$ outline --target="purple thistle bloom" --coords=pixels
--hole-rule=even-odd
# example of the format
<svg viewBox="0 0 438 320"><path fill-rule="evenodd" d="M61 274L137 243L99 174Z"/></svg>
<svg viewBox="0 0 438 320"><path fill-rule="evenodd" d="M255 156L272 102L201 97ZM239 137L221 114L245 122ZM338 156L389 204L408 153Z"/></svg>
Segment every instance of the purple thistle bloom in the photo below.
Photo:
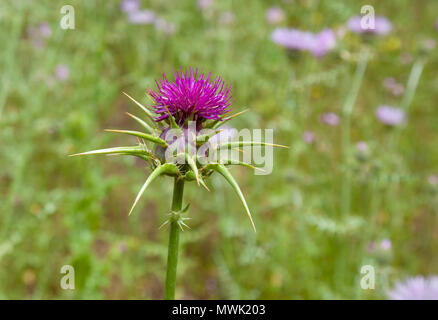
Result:
<svg viewBox="0 0 438 320"><path fill-rule="evenodd" d="M336 126L339 124L340 120L339 116L336 114L332 112L326 112L328 113L324 113L321 117L321 121L325 124L329 125L330 126Z"/></svg>
<svg viewBox="0 0 438 320"><path fill-rule="evenodd" d="M130 23L135 24L150 24L154 23L155 19L155 14L153 11L149 10L143 10L139 11L132 11L128 13L128 19Z"/></svg>
<svg viewBox="0 0 438 320"><path fill-rule="evenodd" d="M272 25L275 24L276 24L284 20L285 16L285 15L282 9L278 7L272 7L268 9L266 13L266 19L268 23Z"/></svg>
<svg viewBox="0 0 438 320"><path fill-rule="evenodd" d="M188 118L192 116L195 121L199 120L212 119L217 120L222 115L230 111L229 107L231 104L231 86L225 86L224 81L219 77L212 81L210 72L205 78L203 74L199 74L196 69L195 74L190 67L189 72L184 73L182 69L174 73L175 81L171 83L164 73L162 79L156 82L158 89L157 93L151 90L149 93L156 103L153 107L156 113L160 115L156 120L159 121L168 118L167 108L171 114L175 116L180 125Z"/></svg>
<svg viewBox="0 0 438 320"><path fill-rule="evenodd" d="M399 125L403 123L405 119L405 113L402 109L385 105L381 105L376 111L376 115L379 120L383 123L391 126L395 126Z"/></svg>
<svg viewBox="0 0 438 320"><path fill-rule="evenodd" d="M422 276L417 276L415 277L406 279L404 282L397 282L394 288L388 292L389 298L393 300L438 300L438 276L433 276L426 278Z"/></svg>
<svg viewBox="0 0 438 320"><path fill-rule="evenodd" d="M327 54L330 50L334 48L336 44L336 37L331 29L325 29L317 34L311 32L294 29L278 28L272 33L271 38L273 42L289 49L303 51L308 51L317 57L321 57Z"/></svg>
<svg viewBox="0 0 438 320"><path fill-rule="evenodd" d="M347 21L347 25L348 29L354 33L361 34L367 33L379 35L384 35L388 33L392 30L392 25L390 21L386 17L382 16L376 16L374 22L374 27L362 26L362 19L366 19L361 16L354 16ZM365 21L364 20L365 24L370 21Z"/></svg>
<svg viewBox="0 0 438 320"><path fill-rule="evenodd" d="M120 5L121 10L126 13L134 12L140 9L140 4L138 0L123 0Z"/></svg>

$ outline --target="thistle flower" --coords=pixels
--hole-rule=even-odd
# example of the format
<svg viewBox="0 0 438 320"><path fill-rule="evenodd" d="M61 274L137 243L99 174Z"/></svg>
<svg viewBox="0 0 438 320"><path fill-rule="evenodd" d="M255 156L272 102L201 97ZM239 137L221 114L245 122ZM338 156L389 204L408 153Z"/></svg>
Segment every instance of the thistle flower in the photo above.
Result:
<svg viewBox="0 0 438 320"><path fill-rule="evenodd" d="M426 278L422 276L417 276L415 277L409 278L402 282L397 282L394 288L388 292L389 298L393 300L438 300L438 276L432 276Z"/></svg>
<svg viewBox="0 0 438 320"><path fill-rule="evenodd" d="M166 299L173 299L175 291L176 271L178 252L179 230L187 226L185 222L188 218L184 216L189 206L182 207L184 186L185 182L193 181L209 190L205 182L215 171L223 176L235 191L245 210L255 231L255 226L248 206L239 186L227 167L231 165L237 165L257 169L249 163L211 158L210 155L219 151L239 148L247 146L283 146L255 141L229 141L234 132L224 124L242 112L232 115L226 115L230 112L231 98L230 86L226 86L220 76L211 81L211 73L206 76L190 69L185 73L181 70L174 73L175 81L169 81L165 74L157 83L158 91L148 90L149 97L152 101L152 106L145 106L126 94L145 113L145 119L128 113L144 130L143 132L130 130L106 130L108 131L130 135L138 138L138 144L134 146L118 147L96 150L78 154L77 155L107 154L135 156L144 160L152 169L152 173L148 177L138 193L129 213L132 213L144 193L151 183L159 176L166 175L174 178L174 190L171 211L168 218L163 225L170 225L167 275L166 280ZM202 151L196 153L197 148Z"/></svg>
<svg viewBox="0 0 438 320"><path fill-rule="evenodd" d="M402 124L405 120L405 112L401 109L397 107L387 106L388 105L383 105L379 107L378 107L376 111L376 117L383 123L390 126L397 126Z"/></svg>
<svg viewBox="0 0 438 320"><path fill-rule="evenodd" d="M204 77L204 74L198 74L198 70L194 73L192 69L185 73L181 68L179 72L174 73L175 81L171 83L164 74L161 80L156 82L158 88L157 92L149 91L150 96L156 101L153 106L155 113L160 114L156 121L160 121L169 117L168 111L175 118L177 123L181 125L189 118L193 119L194 121L201 122L207 119L217 120L223 115L231 110L230 108L232 95L230 94L231 86L225 86L224 82L219 76L211 82L211 73Z"/></svg>

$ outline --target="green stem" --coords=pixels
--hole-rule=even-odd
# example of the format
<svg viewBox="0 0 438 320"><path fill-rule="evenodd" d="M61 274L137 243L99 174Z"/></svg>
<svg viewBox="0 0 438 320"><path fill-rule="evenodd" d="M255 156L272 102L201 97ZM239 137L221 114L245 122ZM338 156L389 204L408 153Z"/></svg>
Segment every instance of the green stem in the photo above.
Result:
<svg viewBox="0 0 438 320"><path fill-rule="evenodd" d="M350 213L351 191L351 172L349 166L349 161L351 149L350 145L351 117L365 73L369 58L369 53L366 48L361 54L355 73L352 84L352 86L346 98L342 111L343 115L342 138L342 147L344 159L344 164L345 168L344 179L342 187L342 193L341 212L345 215Z"/></svg>
<svg viewBox="0 0 438 320"><path fill-rule="evenodd" d="M165 300L174 300L175 298L176 275L177 269L178 256L179 236L179 227L178 222L174 218L173 214L170 219L170 229L168 249L167 272L166 276L165 293ZM172 205L172 211L175 212L181 211L182 207L182 202L184 186L184 180L176 177L174 183L174 187Z"/></svg>

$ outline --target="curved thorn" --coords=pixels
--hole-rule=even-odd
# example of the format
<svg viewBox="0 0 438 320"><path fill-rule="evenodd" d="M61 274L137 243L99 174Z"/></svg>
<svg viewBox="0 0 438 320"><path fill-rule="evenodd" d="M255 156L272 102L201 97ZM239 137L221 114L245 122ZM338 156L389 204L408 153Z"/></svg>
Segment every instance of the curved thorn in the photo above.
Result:
<svg viewBox="0 0 438 320"><path fill-rule="evenodd" d="M144 106L129 95L127 93L123 92L123 94L124 94L136 104L153 120L154 120L154 114L148 109Z"/></svg>
<svg viewBox="0 0 438 320"><path fill-rule="evenodd" d="M145 154L144 150L141 147L137 146L130 146L126 147L117 147L101 149L94 150L86 152L69 155L70 157L77 156L87 155L108 154Z"/></svg>
<svg viewBox="0 0 438 320"><path fill-rule="evenodd" d="M226 168L226 167L220 164L211 164L207 166L213 170L221 174L229 183L235 191L243 204L247 214L251 222L251 223L255 233L256 231L255 224L254 224L251 213L250 212L245 199L240 189L240 188L234 178L231 174Z"/></svg>
<svg viewBox="0 0 438 320"><path fill-rule="evenodd" d="M146 140L150 141L159 145L163 147L167 147L168 145L165 141L158 137L153 136L149 134L137 131L126 130L110 129L106 129L103 131L118 133L126 134L131 135L142 138Z"/></svg>
<svg viewBox="0 0 438 320"><path fill-rule="evenodd" d="M254 170L258 170L262 172L266 172L266 171L260 168L244 162L236 161L230 161L226 163L222 163L225 165L238 165L253 169Z"/></svg>
<svg viewBox="0 0 438 320"><path fill-rule="evenodd" d="M132 212L141 197L146 189L153 180L167 170L166 165L160 165L151 173L144 184L141 188L130 210L128 215L131 215Z"/></svg>
<svg viewBox="0 0 438 320"><path fill-rule="evenodd" d="M127 115L135 120L144 128L151 134L154 134L154 131L152 127L151 127L144 121L138 117L128 112L126 112Z"/></svg>

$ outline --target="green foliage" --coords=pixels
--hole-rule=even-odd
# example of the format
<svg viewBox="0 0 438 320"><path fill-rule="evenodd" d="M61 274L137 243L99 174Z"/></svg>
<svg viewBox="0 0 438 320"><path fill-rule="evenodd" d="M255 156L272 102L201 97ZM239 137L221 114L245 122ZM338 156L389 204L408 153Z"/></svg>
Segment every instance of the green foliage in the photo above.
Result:
<svg viewBox="0 0 438 320"><path fill-rule="evenodd" d="M176 296L181 298L382 299L394 280L410 275L436 273L438 265L437 249L438 186L428 183L428 176L438 174L437 69L436 48L427 55L421 50L422 40L437 37L433 25L438 9L437 1L369 1L378 14L389 16L396 29L386 37L365 40L347 32L337 51L320 60L306 54L293 54L269 41L273 28L265 20L266 9L273 4L283 7L287 17L282 25L318 31L327 26L338 27L361 9L354 1L295 0L292 5L279 1L215 1L213 9L202 12L193 1L142 1L142 7L151 9L177 26L174 35L167 35L150 25L131 25L116 1L69 1L76 9L76 30L63 30L59 27L61 2L7 0L0 3L0 40L4 45L0 55L0 298L35 299L162 298L168 234L160 228L170 210L172 179L161 177L147 188L133 215L127 217L134 198L152 171L137 157L69 158L70 154L112 146L136 144L136 137L103 133L106 127L145 129L149 139L158 139L149 120L122 92L142 98L146 88L155 86L154 80L174 68L190 66L212 72L233 84L233 111L250 110L227 123L237 128L274 128L274 141L291 148L275 150L273 174L258 177L246 168L230 168L248 203L258 232L254 233L233 190L221 176L212 174L207 191L193 183L186 185L184 202L189 204L190 229L182 232ZM376 121L375 108L381 104L401 105L409 112L406 126L395 130ZM365 46L371 53L347 129L342 107L351 92L359 59ZM407 88L412 87L417 74L422 74L414 95L396 97L381 86L385 78L394 77ZM369 263L376 268L376 290L360 289L360 267ZM29 30L47 20L52 32L41 47L35 46ZM75 266L76 290L61 290L61 266ZM331 111L342 115L339 127L326 126L319 121L320 114ZM369 250L369 244L391 239L392 250ZM61 63L71 70L67 80L56 79L55 70ZM235 21L227 25L219 23L222 12L234 11ZM315 142L307 145L301 138L306 129L315 132ZM369 149L367 154L357 154L355 143L366 140ZM133 122L124 112L135 113ZM145 96L139 104L149 103Z"/></svg>

